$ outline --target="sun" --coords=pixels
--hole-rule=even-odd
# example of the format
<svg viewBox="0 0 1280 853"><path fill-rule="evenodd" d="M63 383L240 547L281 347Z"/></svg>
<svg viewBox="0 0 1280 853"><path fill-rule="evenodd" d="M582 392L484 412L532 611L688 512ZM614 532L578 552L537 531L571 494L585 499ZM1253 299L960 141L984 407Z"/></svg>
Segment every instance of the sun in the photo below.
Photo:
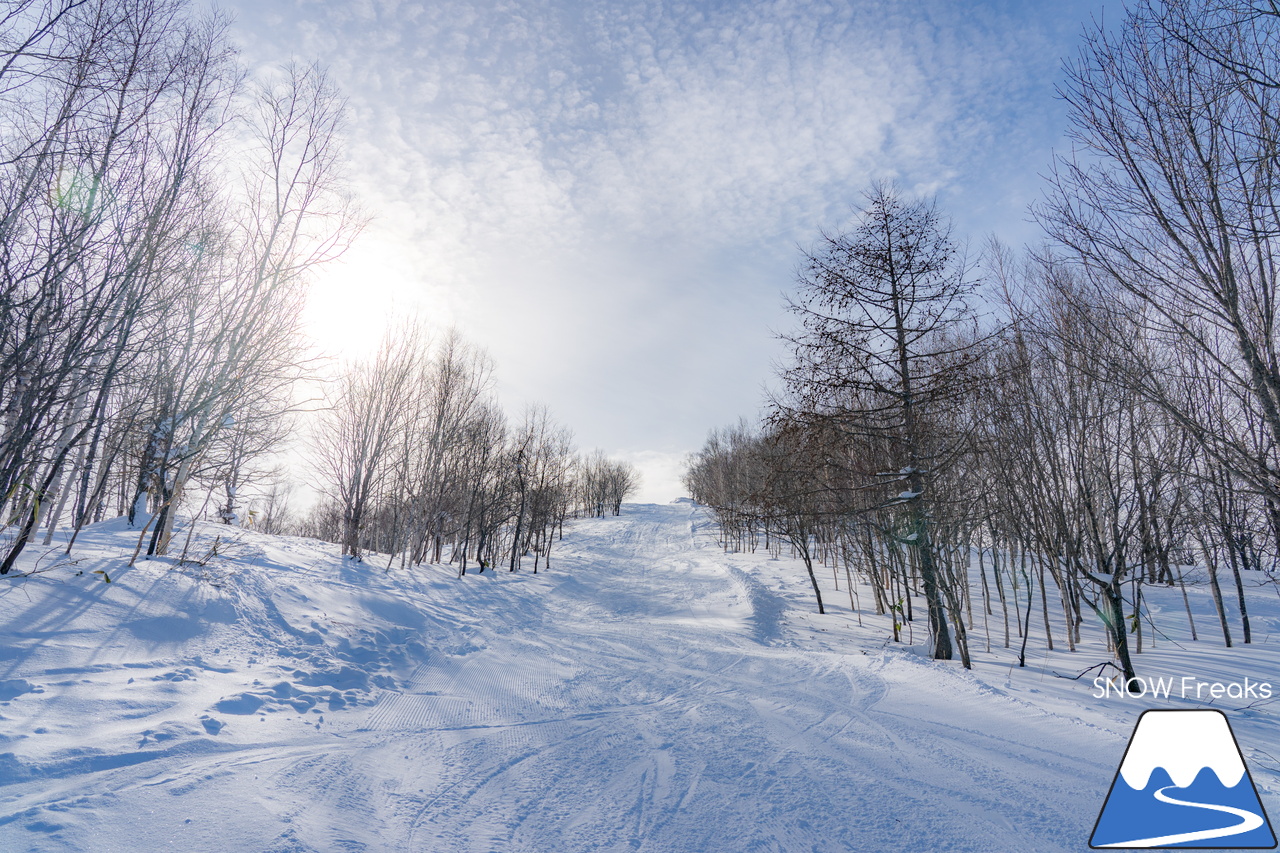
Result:
<svg viewBox="0 0 1280 853"><path fill-rule="evenodd" d="M327 265L316 273L308 289L302 320L303 330L318 354L343 359L358 359L374 352L386 329L399 317L416 314L442 330L453 323L453 314L447 295L431 283L414 258L414 253L398 242L367 234L350 248L342 258Z"/></svg>

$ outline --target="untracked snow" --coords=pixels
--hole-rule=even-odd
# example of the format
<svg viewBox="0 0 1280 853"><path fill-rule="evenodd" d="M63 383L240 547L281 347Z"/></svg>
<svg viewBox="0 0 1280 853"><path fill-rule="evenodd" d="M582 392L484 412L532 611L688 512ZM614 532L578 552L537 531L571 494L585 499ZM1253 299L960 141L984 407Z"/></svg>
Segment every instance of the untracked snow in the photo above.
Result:
<svg viewBox="0 0 1280 853"><path fill-rule="evenodd" d="M114 520L81 533L72 567L35 548L22 568L55 566L41 575L0 582L0 851L206 851L288 853L343 851L655 851L1083 851L1139 713L1150 706L1227 709L1264 804L1276 816L1280 743L1274 701L1096 698L1091 678L1063 679L1107 658L1096 631L1078 653L1044 655L1040 628L1032 624L1033 666L1018 670L1012 651L986 646L975 600L974 672L889 641L889 618L870 613L870 592L860 588L863 627L827 571L828 615L817 616L803 568L793 560L722 553L703 511L684 503L626 507L623 516L570 522L547 571L455 576L448 566L384 570L385 562L343 563L332 545L212 525L198 527L188 553L204 565L156 559L125 568L139 533ZM1189 643L1176 591L1148 590L1163 636L1137 660L1139 672L1216 681L1268 680L1280 692L1280 611L1273 588L1253 589L1255 645L1226 651L1213 637L1208 594L1193 588L1202 640Z"/></svg>

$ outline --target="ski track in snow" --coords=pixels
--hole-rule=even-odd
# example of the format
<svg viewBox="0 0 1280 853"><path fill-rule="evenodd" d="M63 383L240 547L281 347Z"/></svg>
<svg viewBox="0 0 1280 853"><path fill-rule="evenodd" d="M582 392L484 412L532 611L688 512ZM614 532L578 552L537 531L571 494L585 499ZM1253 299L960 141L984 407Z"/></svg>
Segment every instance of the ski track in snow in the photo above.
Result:
<svg viewBox="0 0 1280 853"><path fill-rule="evenodd" d="M628 508L622 517L576 521L553 552L550 571L453 580L439 566L407 573L341 563L317 543L247 536L234 574L197 581L157 566L120 572L106 602L102 589L31 584L28 598L8 592L0 601L10 646L0 656L0 771L0 851L202 850L325 853L332 851L653 851L1083 851L1129 726L1008 695L953 664L936 664L909 652L837 643L814 615L803 573L761 570L764 558L721 553L698 510L679 504Z"/></svg>

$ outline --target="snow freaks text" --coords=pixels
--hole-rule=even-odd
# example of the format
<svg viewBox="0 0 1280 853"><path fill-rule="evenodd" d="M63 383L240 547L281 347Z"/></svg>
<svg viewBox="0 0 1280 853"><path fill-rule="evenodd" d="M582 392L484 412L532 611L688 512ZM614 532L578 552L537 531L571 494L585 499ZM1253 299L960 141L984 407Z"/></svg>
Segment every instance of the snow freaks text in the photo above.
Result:
<svg viewBox="0 0 1280 853"><path fill-rule="evenodd" d="M1115 678L1099 677L1093 680L1093 699L1176 698L1204 700L1227 698L1255 700L1272 698L1273 690L1271 683L1254 681L1246 677L1243 682L1206 682L1190 676L1176 677L1135 677L1125 683Z"/></svg>

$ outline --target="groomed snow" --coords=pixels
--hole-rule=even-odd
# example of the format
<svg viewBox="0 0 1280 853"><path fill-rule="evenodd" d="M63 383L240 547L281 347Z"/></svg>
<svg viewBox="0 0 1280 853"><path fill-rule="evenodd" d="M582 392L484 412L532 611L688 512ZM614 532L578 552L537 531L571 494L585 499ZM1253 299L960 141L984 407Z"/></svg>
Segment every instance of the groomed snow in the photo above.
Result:
<svg viewBox="0 0 1280 853"><path fill-rule="evenodd" d="M998 612L988 619L994 646L987 652L981 617L972 637L976 671L928 660L922 648L890 644L888 619L870 614L870 590L859 588L863 627L826 569L827 616L816 615L804 570L793 560L721 553L703 511L685 503L625 507L622 517L571 522L547 572L455 577L446 566L384 572L382 564L343 564L332 545L207 525L199 527L189 553L204 558L219 535L219 551L202 566L155 559L124 568L139 535L116 520L86 531L77 543L78 564L0 583L0 851L204 851L288 853L343 851L655 851L1083 851L1139 713L1149 706L1226 709L1266 808L1280 815L1280 734L1274 701L1096 698L1091 677L1063 680L1106 658L1095 628L1080 653L1044 652L1036 602L1029 668L996 643ZM1162 635L1138 660L1140 675L1280 683L1280 599L1271 587L1252 588L1255 644L1227 651L1214 631L1207 591L1193 588L1202 639L1191 644L1176 590L1148 590ZM34 548L23 568L55 566L56 556Z"/></svg>

